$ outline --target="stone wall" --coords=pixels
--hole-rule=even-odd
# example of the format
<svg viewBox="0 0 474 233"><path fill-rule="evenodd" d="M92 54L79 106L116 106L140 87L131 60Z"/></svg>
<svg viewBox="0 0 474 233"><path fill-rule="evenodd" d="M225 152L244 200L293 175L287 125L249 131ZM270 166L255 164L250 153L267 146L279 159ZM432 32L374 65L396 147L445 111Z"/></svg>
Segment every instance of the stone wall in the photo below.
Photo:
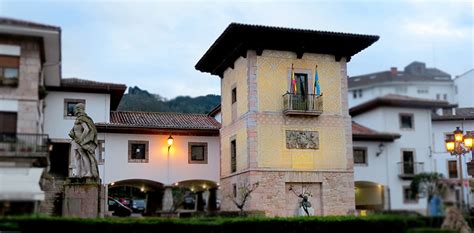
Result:
<svg viewBox="0 0 474 233"><path fill-rule="evenodd" d="M18 86L14 87L0 86L0 99L11 100L18 100L18 110L17 133L37 133L41 132L40 125L41 127L40 117L43 111L42 102L38 98L38 87L40 84L41 61L40 54L40 40L21 38L16 39L10 38L0 38L0 43L18 45L21 47L20 56L19 79Z"/></svg>
<svg viewBox="0 0 474 233"><path fill-rule="evenodd" d="M256 210L265 211L266 216L295 216L299 200L292 192L288 190L289 186L293 185L298 193L303 186L307 186L312 194L309 200L312 204L315 210L315 215L345 215L354 213L355 207L355 202L353 176L352 172L328 171L274 171L273 170L256 170L248 171L232 176L226 177L221 180L221 189L223 201L221 206L222 210L238 210L231 199L233 184L240 185L243 183L248 183L252 184L258 182L259 186L251 195L246 204L245 210Z"/></svg>

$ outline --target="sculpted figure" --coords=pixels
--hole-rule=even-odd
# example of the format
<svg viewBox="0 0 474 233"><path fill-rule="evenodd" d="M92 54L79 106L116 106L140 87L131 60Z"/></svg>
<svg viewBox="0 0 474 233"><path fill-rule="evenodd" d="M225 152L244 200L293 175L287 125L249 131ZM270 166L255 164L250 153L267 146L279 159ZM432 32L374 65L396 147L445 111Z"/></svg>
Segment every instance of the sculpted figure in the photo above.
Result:
<svg viewBox="0 0 474 233"><path fill-rule="evenodd" d="M72 139L71 144L73 155L74 163L72 167L76 168L73 170L73 177L92 177L96 178L99 177L98 168L97 162L95 156L95 150L98 144L97 137L97 131L94 124L93 120L85 113L85 107L83 103L77 103L74 109L74 113L76 118L74 125L69 134L70 138Z"/></svg>

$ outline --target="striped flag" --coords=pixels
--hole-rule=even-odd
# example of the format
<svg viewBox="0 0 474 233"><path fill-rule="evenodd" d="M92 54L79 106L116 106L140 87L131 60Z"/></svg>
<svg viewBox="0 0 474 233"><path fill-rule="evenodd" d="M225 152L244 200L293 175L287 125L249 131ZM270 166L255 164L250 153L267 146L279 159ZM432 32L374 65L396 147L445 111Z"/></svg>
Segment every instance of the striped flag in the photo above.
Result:
<svg viewBox="0 0 474 233"><path fill-rule="evenodd" d="M321 94L320 86L319 81L317 66L316 64L315 68L315 72L314 85L314 90L313 94L314 93L318 96L322 95Z"/></svg>
<svg viewBox="0 0 474 233"><path fill-rule="evenodd" d="M297 85L296 80L294 74L294 68L292 63L291 70L291 79L293 90L294 93L292 94L297 94Z"/></svg>

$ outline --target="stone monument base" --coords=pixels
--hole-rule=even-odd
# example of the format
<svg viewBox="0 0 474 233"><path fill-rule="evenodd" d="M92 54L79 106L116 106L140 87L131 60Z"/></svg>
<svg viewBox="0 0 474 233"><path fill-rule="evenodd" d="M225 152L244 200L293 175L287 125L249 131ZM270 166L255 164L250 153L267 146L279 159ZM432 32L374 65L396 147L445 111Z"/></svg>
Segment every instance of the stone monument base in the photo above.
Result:
<svg viewBox="0 0 474 233"><path fill-rule="evenodd" d="M68 217L92 218L99 217L100 207L100 197L101 191L100 178L77 178L71 177L66 179L64 186L63 216Z"/></svg>

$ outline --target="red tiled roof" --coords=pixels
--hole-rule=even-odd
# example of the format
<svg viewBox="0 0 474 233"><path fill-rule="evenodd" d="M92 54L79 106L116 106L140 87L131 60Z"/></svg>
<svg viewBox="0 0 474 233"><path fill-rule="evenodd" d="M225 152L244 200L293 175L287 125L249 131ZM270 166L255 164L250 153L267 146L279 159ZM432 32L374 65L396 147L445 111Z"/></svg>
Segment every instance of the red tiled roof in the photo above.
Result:
<svg viewBox="0 0 474 233"><path fill-rule="evenodd" d="M110 123L104 124L103 125L120 127L139 128L162 129L195 129L216 130L220 130L220 123L213 118L204 114L173 113L149 112L138 112L116 111L110 113Z"/></svg>
<svg viewBox="0 0 474 233"><path fill-rule="evenodd" d="M373 99L353 107L349 109L350 116L356 116L363 113L381 106L392 107L420 108L424 109L443 108L452 107L457 105L450 104L446 101L419 98L400 95L394 94L387 94L387 95Z"/></svg>
<svg viewBox="0 0 474 233"><path fill-rule="evenodd" d="M364 126L353 121L352 124L352 132L353 140L356 141L392 141L401 137L400 134L379 132Z"/></svg>

